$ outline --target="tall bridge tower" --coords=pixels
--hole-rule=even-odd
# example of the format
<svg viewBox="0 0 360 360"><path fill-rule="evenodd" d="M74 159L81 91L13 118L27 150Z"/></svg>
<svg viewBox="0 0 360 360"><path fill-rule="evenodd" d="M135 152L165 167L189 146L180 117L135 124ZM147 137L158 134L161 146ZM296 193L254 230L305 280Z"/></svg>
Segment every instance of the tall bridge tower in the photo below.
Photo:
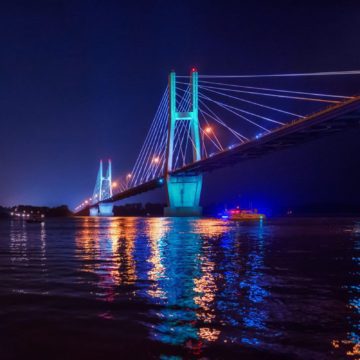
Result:
<svg viewBox="0 0 360 360"><path fill-rule="evenodd" d="M92 203L94 204L112 197L112 164L110 158L108 161L108 166L107 171L105 177L103 174L103 164L101 159L100 162L99 169L96 182L92 198ZM90 207L90 216L113 216L113 203L101 203L97 206Z"/></svg>
<svg viewBox="0 0 360 360"><path fill-rule="evenodd" d="M191 74L191 104L189 112L180 112L177 110L176 93L176 76L175 72L171 72L169 76L169 120L166 164L165 172L169 206L165 208L165 216L198 216L202 214L202 209L199 205L202 182L202 175L189 173L170 175L173 169L174 155L174 142L176 125L178 121L188 121L189 123L193 145L193 162L201 160L201 154L200 135L198 113L198 73L196 69L192 69Z"/></svg>

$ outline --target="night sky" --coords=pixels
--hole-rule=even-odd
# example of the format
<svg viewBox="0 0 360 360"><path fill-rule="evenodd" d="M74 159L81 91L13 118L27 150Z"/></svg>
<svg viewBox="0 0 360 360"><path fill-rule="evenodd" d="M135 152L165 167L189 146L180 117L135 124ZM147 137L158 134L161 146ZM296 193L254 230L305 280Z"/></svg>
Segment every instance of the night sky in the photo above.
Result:
<svg viewBox="0 0 360 360"><path fill-rule="evenodd" d="M112 158L114 175L129 172L137 157L166 84L168 72L172 69L185 75L195 65L202 74L249 74L351 70L360 69L359 25L360 21L360 3L356 1L298 1L218 1L76 1L29 1L1 1L0 10L0 175L0 204L68 205L72 208L93 192L99 159ZM227 169L205 175L202 204L237 198L244 202L253 201L258 206L271 207L277 205L294 206L309 202L343 202L360 203L359 130L323 139ZM148 200L164 201L164 190L126 201Z"/></svg>

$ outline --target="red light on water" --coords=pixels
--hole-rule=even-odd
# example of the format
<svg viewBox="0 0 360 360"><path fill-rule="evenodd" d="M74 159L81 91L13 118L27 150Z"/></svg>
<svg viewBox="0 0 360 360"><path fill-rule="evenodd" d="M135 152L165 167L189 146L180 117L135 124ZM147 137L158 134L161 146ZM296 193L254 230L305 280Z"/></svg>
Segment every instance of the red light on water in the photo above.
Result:
<svg viewBox="0 0 360 360"><path fill-rule="evenodd" d="M240 210L230 210L230 212L229 210L230 214L239 214L240 212Z"/></svg>

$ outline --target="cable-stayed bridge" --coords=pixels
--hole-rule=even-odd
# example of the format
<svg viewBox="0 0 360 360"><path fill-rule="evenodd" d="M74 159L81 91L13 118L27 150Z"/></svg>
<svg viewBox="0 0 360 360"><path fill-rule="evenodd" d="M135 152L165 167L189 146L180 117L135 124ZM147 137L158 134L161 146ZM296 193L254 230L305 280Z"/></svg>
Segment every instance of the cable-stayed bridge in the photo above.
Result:
<svg viewBox="0 0 360 360"><path fill-rule="evenodd" d="M358 95L360 70L349 71L260 75L219 76L199 75L196 69L192 69L190 76L176 76L175 72L170 73L168 82L159 104L147 135L133 167L129 172L112 181L110 161L104 178L101 163L95 189L92 196L81 203L75 210L77 214L111 215L114 202L166 185L169 206L165 210L165 215L174 216L195 216L201 214L200 199L203 173L261 156L269 152L285 148L322 136L327 135L360 125L360 96Z"/></svg>

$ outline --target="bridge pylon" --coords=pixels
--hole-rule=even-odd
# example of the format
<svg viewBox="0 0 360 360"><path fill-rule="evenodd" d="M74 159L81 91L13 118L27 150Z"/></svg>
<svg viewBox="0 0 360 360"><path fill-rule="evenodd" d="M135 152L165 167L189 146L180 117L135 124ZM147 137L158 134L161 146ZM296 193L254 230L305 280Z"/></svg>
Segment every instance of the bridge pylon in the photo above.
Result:
<svg viewBox="0 0 360 360"><path fill-rule="evenodd" d="M96 182L92 198L92 203L95 205L90 208L90 216L113 216L113 203L105 203L101 201L103 201L111 197L112 197L112 164L110 158L108 161L108 166L107 171L105 177L103 174L103 163L101 159L100 162L99 169Z"/></svg>
<svg viewBox="0 0 360 360"><path fill-rule="evenodd" d="M171 72L169 76L169 117L166 166L165 170L168 199L169 206L164 209L164 216L200 216L202 213L202 209L199 205L202 185L202 174L180 174L172 175L173 166L175 129L177 121L188 121L193 144L193 162L201 160L200 132L198 114L198 72L194 69L191 70L191 107L189 112L178 112L176 98L176 76L175 72Z"/></svg>

